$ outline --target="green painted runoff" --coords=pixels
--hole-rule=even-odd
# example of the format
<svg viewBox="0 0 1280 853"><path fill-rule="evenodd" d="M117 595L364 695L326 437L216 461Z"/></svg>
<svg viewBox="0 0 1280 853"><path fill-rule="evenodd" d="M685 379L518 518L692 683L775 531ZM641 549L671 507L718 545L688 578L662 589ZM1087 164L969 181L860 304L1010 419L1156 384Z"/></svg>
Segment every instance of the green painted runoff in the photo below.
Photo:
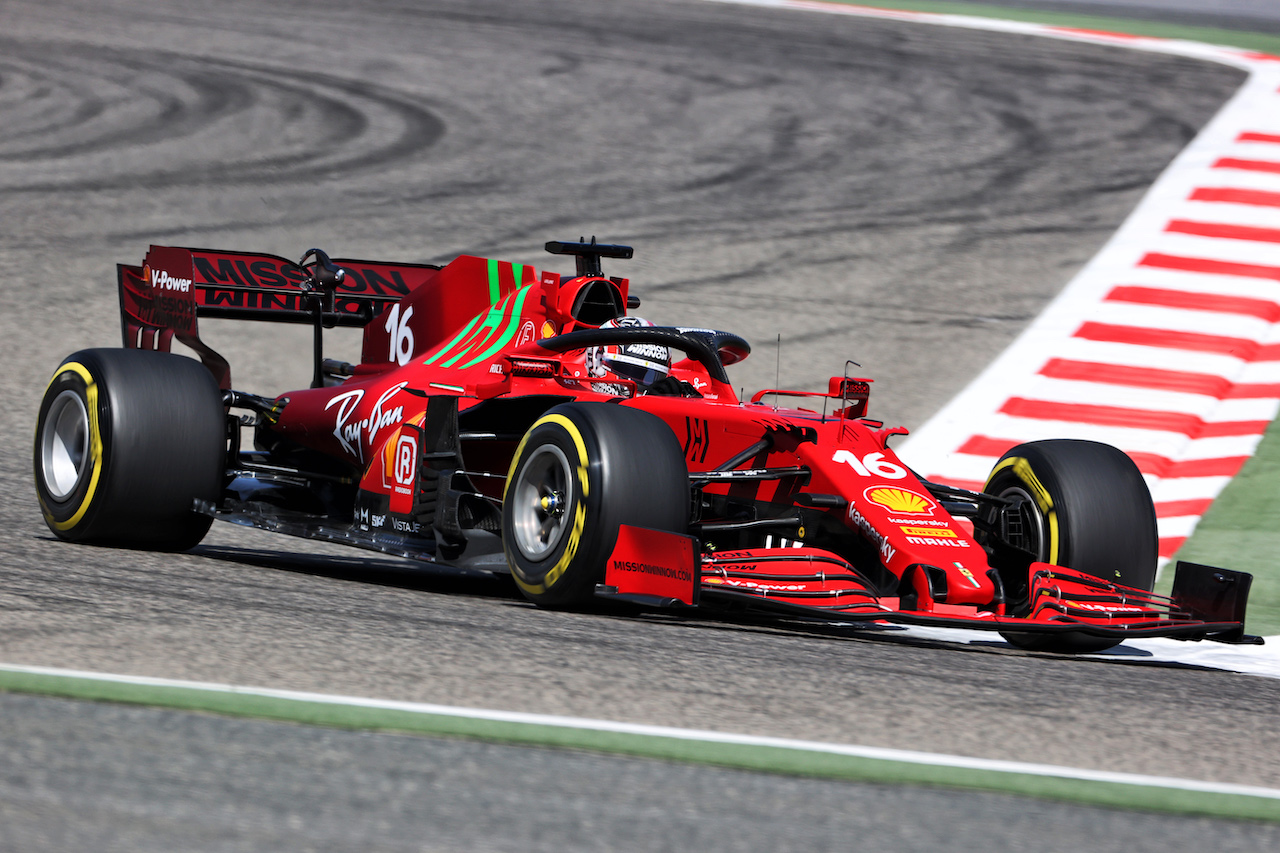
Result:
<svg viewBox="0 0 1280 853"><path fill-rule="evenodd" d="M809 749L722 742L479 718L262 695L251 692L165 685L144 685L86 677L21 672L0 668L0 691L147 706L355 730L397 732L566 749L740 769L757 772L886 784L933 786L973 790L1133 810L1234 819L1280 821L1280 799L1246 794L1194 791L1159 785L1132 784L855 756Z"/></svg>
<svg viewBox="0 0 1280 853"><path fill-rule="evenodd" d="M872 0L863 3L849 0L828 0L849 5L904 11L912 11L982 17L1171 39L1177 39L1229 46L1280 56L1280 36L1246 31L1184 25L1145 20L995 6L985 4L939 0Z"/></svg>

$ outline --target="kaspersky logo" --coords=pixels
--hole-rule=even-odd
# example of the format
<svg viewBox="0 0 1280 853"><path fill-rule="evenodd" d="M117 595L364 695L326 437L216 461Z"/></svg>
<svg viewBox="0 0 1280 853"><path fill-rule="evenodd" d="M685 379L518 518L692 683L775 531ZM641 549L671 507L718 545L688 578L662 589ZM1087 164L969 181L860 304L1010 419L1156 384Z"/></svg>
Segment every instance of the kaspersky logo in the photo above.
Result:
<svg viewBox="0 0 1280 853"><path fill-rule="evenodd" d="M143 267L143 282L156 289L172 291L189 292L192 284L192 279L177 278L162 270L153 271L148 264Z"/></svg>

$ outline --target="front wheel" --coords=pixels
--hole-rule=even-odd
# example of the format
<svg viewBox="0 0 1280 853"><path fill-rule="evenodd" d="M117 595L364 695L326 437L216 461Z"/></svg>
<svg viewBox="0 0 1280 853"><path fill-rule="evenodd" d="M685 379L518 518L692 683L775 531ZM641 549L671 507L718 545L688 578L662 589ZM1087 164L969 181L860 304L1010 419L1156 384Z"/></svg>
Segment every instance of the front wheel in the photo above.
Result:
<svg viewBox="0 0 1280 853"><path fill-rule="evenodd" d="M1128 456L1110 445L1080 440L1046 440L1016 446L1004 454L993 469L983 491L1023 503L1021 541L1015 544L1035 555L1036 561L1072 568L1103 580L1148 591L1154 588L1158 550L1156 516L1148 488L1138 468ZM1118 644L1118 640L1077 633L1045 634L1001 632L1010 644L1029 650L1079 654L1101 651ZM1025 583L1024 573L1009 586Z"/></svg>
<svg viewBox="0 0 1280 853"><path fill-rule="evenodd" d="M590 602L597 584L603 581L604 563L616 544L619 525L623 524L684 534L688 528L689 484L681 446L670 428L659 418L647 412L607 403L569 403L552 408L529 429L517 448L504 491L502 527L505 551L514 579L527 598L544 607L580 607Z"/></svg>
<svg viewBox="0 0 1280 853"><path fill-rule="evenodd" d="M226 454L226 420L219 389L208 370L192 359L167 353L120 349L89 349L71 355L58 367L44 395L38 415L33 465L37 494L45 520L53 534L64 540L162 550L185 550L199 543L213 519L192 510L195 499L216 503L220 494Z"/></svg>

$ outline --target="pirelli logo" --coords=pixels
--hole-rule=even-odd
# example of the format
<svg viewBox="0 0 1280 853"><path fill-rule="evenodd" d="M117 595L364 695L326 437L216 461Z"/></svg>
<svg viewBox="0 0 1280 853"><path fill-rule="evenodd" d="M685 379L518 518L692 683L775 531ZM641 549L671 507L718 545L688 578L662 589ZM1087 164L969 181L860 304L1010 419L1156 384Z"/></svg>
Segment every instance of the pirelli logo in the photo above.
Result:
<svg viewBox="0 0 1280 853"><path fill-rule="evenodd" d="M952 530L948 528L933 528L909 526L901 526L901 530L908 536L925 536L943 538L957 538L957 534Z"/></svg>

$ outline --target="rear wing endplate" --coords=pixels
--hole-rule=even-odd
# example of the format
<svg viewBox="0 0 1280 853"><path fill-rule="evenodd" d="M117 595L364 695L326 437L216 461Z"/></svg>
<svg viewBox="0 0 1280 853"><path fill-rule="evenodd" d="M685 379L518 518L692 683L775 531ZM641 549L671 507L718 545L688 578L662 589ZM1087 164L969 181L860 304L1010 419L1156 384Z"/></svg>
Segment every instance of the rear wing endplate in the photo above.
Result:
<svg viewBox="0 0 1280 853"><path fill-rule="evenodd" d="M117 265L123 343L126 348L170 351L174 337L197 353L224 389L230 386L230 369L225 359L199 340L198 318L202 317L339 326L364 327L435 273L439 266L338 259L332 261L346 271L329 306L307 284L311 270L282 257L256 253L236 253L190 248L151 246L142 266Z"/></svg>

